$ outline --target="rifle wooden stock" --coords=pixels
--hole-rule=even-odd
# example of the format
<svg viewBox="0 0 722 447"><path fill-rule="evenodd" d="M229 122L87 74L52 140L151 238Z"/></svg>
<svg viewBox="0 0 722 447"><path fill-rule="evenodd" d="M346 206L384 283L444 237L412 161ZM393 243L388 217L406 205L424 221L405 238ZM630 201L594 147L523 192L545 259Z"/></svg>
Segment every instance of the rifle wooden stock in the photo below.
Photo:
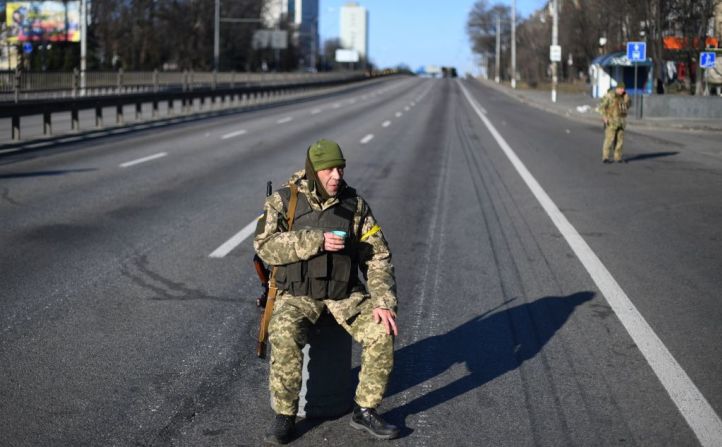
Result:
<svg viewBox="0 0 722 447"><path fill-rule="evenodd" d="M258 276L261 283L264 287L267 287L269 281L268 272L259 256L256 254L253 259L253 262Z"/></svg>
<svg viewBox="0 0 722 447"><path fill-rule="evenodd" d="M268 336L268 328L274 307L277 290L274 284L269 286L266 304L260 319L258 341L256 351L258 358L266 358L266 343ZM272 280L275 276L275 267L271 276Z"/></svg>

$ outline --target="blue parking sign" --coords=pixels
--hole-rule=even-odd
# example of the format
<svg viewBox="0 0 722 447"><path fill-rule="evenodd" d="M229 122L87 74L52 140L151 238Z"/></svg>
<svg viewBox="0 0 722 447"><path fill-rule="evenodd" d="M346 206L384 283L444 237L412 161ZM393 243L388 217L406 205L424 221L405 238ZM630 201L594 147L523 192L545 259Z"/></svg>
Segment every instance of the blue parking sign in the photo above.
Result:
<svg viewBox="0 0 722 447"><path fill-rule="evenodd" d="M627 42L627 57L630 61L635 62L640 62L646 60L646 42Z"/></svg>
<svg viewBox="0 0 722 447"><path fill-rule="evenodd" d="M703 68L712 68L715 66L716 58L716 54L713 52L701 52L700 55L700 67Z"/></svg>
<svg viewBox="0 0 722 447"><path fill-rule="evenodd" d="M32 43L28 42L24 42L22 47L23 49L23 53L28 54L32 52L33 51L33 47Z"/></svg>

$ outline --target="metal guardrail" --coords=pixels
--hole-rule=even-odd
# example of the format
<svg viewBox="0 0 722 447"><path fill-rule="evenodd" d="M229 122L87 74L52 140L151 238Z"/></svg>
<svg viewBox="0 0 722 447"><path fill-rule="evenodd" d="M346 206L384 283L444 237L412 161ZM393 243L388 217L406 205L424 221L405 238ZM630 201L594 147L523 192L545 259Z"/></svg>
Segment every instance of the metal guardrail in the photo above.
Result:
<svg viewBox="0 0 722 447"><path fill-rule="evenodd" d="M338 74L321 74L279 75L271 77L255 76L245 78L243 83L237 82L231 74L228 83L222 85L212 73L201 76L196 81L188 71L180 86L169 81L161 90L157 74L151 86L143 86L140 82L148 82L145 77L138 75L132 90L119 90L117 84L115 90L111 87L96 87L101 91L109 88L112 93L93 95L88 94L90 90L87 86L84 95L76 88L74 98L53 97L0 103L0 118L11 118L12 141L17 142L21 139L20 121L22 116L43 115L43 135L52 136L52 114L60 112L70 112L72 131L80 131L79 110L95 109L95 129L103 128L103 108L115 107L116 125L124 125L124 106L131 105L135 107L136 120L142 119L142 104L152 104L150 119L159 119L159 102L167 102L168 116L193 114L197 103L201 111L254 106L308 96L309 92L364 80L372 77L390 75L394 72L368 74L361 72L346 72ZM102 86L101 76L92 81ZM180 109L173 107L180 102ZM122 84L120 88L125 88L127 84ZM78 83L77 78L71 82Z"/></svg>
<svg viewBox="0 0 722 447"><path fill-rule="evenodd" d="M269 86L337 81L354 78L364 74L360 71L311 73L250 73L228 72L196 72L189 70L178 72L124 72L122 69L116 72L87 72L83 75L77 70L70 72L44 72L0 71L0 102L17 102L29 100L76 97L81 96L98 96L175 90L188 91L206 88L234 88L240 86Z"/></svg>

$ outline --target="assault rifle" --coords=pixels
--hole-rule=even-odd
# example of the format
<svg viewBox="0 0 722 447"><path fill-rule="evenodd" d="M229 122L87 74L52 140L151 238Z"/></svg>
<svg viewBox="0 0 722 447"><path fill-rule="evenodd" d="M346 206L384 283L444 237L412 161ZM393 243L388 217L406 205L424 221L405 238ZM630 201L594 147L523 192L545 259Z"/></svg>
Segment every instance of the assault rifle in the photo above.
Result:
<svg viewBox="0 0 722 447"><path fill-rule="evenodd" d="M277 288L275 283L276 267L272 268L269 276L269 271L257 254L253 258L254 265L264 290L261 296L256 300L257 306L264 309L259 324L259 332L256 352L258 357L265 358L266 354L266 341L268 337L268 328L272 313L277 292ZM288 206L287 215L287 225L288 231L291 231L295 215L298 192L296 185L290 184L291 195ZM272 184L269 180L267 183L267 197L271 195L272 191Z"/></svg>
<svg viewBox="0 0 722 447"><path fill-rule="evenodd" d="M264 309L266 306L268 298L270 273L268 268L257 254L254 254L253 261L254 266L263 290L260 296L256 300L257 307ZM266 197L269 197L272 193L272 181L267 181Z"/></svg>

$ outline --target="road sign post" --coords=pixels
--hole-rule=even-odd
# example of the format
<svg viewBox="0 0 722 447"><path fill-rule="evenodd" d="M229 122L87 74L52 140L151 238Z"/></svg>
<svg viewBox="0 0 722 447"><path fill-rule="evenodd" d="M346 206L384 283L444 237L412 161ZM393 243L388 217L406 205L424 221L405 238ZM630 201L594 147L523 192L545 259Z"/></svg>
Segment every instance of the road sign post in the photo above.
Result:
<svg viewBox="0 0 722 447"><path fill-rule="evenodd" d="M552 102L557 102L557 85L558 81L557 70L557 63L561 61L562 51L560 45L554 44L550 46L550 61L552 64L553 81L552 86L552 94L551 98Z"/></svg>
<svg viewBox="0 0 722 447"><path fill-rule="evenodd" d="M638 81L637 77L638 73L638 62L646 60L646 42L627 42L627 58L634 64L634 103L635 117L639 118L639 98L637 98L637 85Z"/></svg>
<svg viewBox="0 0 722 447"><path fill-rule="evenodd" d="M715 67L716 59L716 53L712 52L701 52L699 59L700 63L700 67L705 70L705 74L704 78L705 82L704 94L708 95L707 73L706 70Z"/></svg>

